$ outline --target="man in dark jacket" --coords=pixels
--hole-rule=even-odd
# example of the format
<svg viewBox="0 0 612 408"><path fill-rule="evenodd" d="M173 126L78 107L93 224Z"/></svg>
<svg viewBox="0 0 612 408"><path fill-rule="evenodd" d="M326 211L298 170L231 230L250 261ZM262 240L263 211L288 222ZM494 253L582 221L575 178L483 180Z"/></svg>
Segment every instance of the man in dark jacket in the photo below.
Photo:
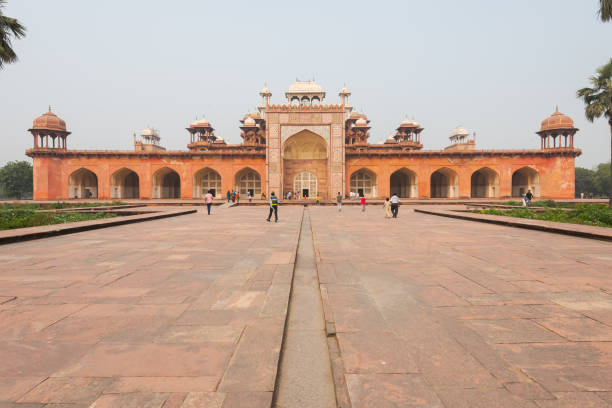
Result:
<svg viewBox="0 0 612 408"><path fill-rule="evenodd" d="M274 212L275 219L275 222L278 222L278 199L273 191L270 196L270 208L269 215L267 219L268 222L270 222L271 217Z"/></svg>

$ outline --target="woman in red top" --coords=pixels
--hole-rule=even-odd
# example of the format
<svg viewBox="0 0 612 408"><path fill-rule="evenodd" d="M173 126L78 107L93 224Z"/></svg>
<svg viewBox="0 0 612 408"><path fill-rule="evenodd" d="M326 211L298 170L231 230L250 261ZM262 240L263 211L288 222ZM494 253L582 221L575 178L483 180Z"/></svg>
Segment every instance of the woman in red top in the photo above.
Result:
<svg viewBox="0 0 612 408"><path fill-rule="evenodd" d="M365 196L362 196L360 199L360 203L362 208L362 212L365 212L366 206L366 200Z"/></svg>

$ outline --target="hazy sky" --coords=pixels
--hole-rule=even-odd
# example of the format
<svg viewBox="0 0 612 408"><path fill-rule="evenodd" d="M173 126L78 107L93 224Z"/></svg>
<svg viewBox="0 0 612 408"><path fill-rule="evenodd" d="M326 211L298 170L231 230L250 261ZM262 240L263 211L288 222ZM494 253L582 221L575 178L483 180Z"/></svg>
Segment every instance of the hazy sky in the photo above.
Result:
<svg viewBox="0 0 612 408"><path fill-rule="evenodd" d="M583 104L575 98L575 90L588 85L587 78L612 57L612 23L600 23L596 15L599 0L329 1L288 1L104 0L9 0L5 13L20 20L28 28L27 38L13 43L21 60L0 72L0 163L25 158L24 151L33 144L28 130L34 118L46 111L48 104L70 127L69 148L90 149L132 149L132 134L152 125L160 131L164 147L185 150L190 136L184 129L196 116L205 114L221 137L232 143L241 142L238 119L261 102L258 92L267 82L274 103L283 102L286 88L297 79L315 79L327 91L326 103L339 103L338 91L345 83L353 93L351 103L371 119L371 143L387 138L406 115L422 123L425 149L439 149L449 144L448 135L458 124L477 132L477 148L539 148L538 125L558 107L573 118L580 131L574 143L584 151L576 165L587 167L610 159L610 132L603 118L592 125L584 117Z"/></svg>

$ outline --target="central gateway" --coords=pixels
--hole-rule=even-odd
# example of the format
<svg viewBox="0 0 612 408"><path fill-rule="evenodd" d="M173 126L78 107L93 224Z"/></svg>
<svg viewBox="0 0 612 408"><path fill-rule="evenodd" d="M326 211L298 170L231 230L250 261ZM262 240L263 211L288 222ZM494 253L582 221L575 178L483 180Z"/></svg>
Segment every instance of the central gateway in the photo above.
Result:
<svg viewBox="0 0 612 408"><path fill-rule="evenodd" d="M287 104L273 105L269 104L269 91L263 90L264 103L259 109L266 119L267 136L266 161L267 195L273 192L284 195L290 191L313 198L318 194L323 199L330 199L340 192L345 192L345 158L344 123L351 110L349 104L337 105L325 105L321 103L325 97L325 93L319 85L312 81L298 81L286 91Z"/></svg>

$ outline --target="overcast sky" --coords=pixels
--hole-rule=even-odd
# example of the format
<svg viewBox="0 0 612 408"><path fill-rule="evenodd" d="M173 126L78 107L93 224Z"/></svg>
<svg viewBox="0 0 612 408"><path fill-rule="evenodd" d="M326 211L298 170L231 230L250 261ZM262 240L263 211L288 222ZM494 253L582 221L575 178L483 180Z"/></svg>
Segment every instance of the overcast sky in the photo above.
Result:
<svg viewBox="0 0 612 408"><path fill-rule="evenodd" d="M406 115L419 121L425 129L421 137L426 149L440 149L449 144L448 135L459 124L477 133L477 148L539 148L538 125L558 107L573 118L580 129L574 144L584 150L576 165L586 167L610 160L610 132L604 119L592 124L585 119L583 105L574 95L577 89L588 85L587 78L612 57L612 23L600 23L596 15L599 0L327 1L290 1L104 0L9 0L4 13L19 20L28 28L27 37L13 43L21 61L0 71L0 163L27 158L23 152L33 144L28 131L33 119L47 110L48 104L69 126L69 149L132 149L132 134L152 125L160 131L164 147L185 150L190 136L184 128L198 116L205 114L221 137L232 143L240 143L239 118L260 104L259 90L267 83L274 103L283 102L286 88L297 79L315 79L327 91L326 103L339 103L338 91L345 83L353 93L351 103L371 119L371 143L387 138Z"/></svg>

